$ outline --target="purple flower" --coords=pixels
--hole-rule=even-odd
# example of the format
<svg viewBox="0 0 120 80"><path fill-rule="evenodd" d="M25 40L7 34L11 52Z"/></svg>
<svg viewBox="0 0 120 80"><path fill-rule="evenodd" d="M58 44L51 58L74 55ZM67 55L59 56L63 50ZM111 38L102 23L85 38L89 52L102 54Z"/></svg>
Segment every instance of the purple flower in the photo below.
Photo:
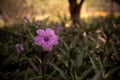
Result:
<svg viewBox="0 0 120 80"><path fill-rule="evenodd" d="M40 29L35 32L38 34L34 39L35 41L36 46L37 45L42 46L42 48L43 48L47 51L51 51L53 47L53 45L57 45L58 43L58 37L55 35L54 30L53 30L49 28L48 28L45 30Z"/></svg>
<svg viewBox="0 0 120 80"><path fill-rule="evenodd" d="M29 20L27 16L24 16L23 19L25 22L29 22Z"/></svg>
<svg viewBox="0 0 120 80"><path fill-rule="evenodd" d="M40 24L40 20L36 20L35 23L35 24L39 25Z"/></svg>
<svg viewBox="0 0 120 80"><path fill-rule="evenodd" d="M19 43L17 43L16 46L16 51L19 53L21 53L24 49L23 45Z"/></svg>
<svg viewBox="0 0 120 80"><path fill-rule="evenodd" d="M56 33L59 33L61 29L61 27L57 22L55 25L55 29L54 29Z"/></svg>

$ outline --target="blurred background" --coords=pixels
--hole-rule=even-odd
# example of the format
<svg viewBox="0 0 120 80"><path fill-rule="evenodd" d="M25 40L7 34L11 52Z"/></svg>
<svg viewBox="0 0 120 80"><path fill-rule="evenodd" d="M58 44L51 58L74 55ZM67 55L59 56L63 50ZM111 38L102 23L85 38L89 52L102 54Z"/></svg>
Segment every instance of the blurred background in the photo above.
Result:
<svg viewBox="0 0 120 80"><path fill-rule="evenodd" d="M5 25L10 25L14 23L16 20L16 22L22 19L26 16L28 19L33 20L31 19L40 20L44 18L49 16L50 17L50 21L57 21L59 22L61 17L62 18L68 20L70 19L69 2L69 0L11 0L13 1L7 0L1 0L0 3L0 25L1 27ZM80 16L81 18L86 20L86 22L88 18L95 17L105 17L112 16L119 17L120 15L120 1L118 0L85 0L82 5L82 8L80 10ZM77 0L78 4L81 0ZM66 23L68 24L71 22L69 21Z"/></svg>
<svg viewBox="0 0 120 80"><path fill-rule="evenodd" d="M0 80L120 80L120 0L0 0ZM52 51L44 51L44 49L39 46L35 45L34 40L36 36L36 31L39 29L47 29L48 27L54 30L56 35L57 35L59 40L59 44L53 47ZM47 35L43 38L46 39Z"/></svg>

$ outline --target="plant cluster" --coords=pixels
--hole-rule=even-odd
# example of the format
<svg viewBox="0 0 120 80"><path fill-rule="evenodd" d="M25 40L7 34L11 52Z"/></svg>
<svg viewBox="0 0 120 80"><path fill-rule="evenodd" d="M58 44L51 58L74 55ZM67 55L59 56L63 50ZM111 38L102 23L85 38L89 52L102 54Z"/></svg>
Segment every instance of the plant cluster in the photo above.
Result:
<svg viewBox="0 0 120 80"><path fill-rule="evenodd" d="M120 30L119 25L120 25L117 21L108 19L98 19L90 24L85 24L84 27L85 28L77 29L72 25L68 28L59 24L47 24L48 20L48 18L45 19L36 23L35 21L29 22L29 20L26 21L21 24L14 25L14 27L12 28L8 28L0 29L0 80L119 80L120 78L120 39Z"/></svg>

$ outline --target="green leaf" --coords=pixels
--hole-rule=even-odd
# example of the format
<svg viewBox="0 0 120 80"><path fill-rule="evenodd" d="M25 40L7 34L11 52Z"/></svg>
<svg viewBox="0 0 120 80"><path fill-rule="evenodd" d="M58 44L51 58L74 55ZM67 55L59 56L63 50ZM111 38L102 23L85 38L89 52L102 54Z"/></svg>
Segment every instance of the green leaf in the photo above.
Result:
<svg viewBox="0 0 120 80"><path fill-rule="evenodd" d="M111 76L117 71L120 71L120 66L119 66L117 67L116 67L107 72L104 77L106 78L104 79L106 79Z"/></svg>
<svg viewBox="0 0 120 80"><path fill-rule="evenodd" d="M28 73L29 73L28 69L29 71L28 67L25 73L24 80L28 80Z"/></svg>
<svg viewBox="0 0 120 80"><path fill-rule="evenodd" d="M101 70L102 75L104 78L104 71L103 66L99 58L99 62Z"/></svg>
<svg viewBox="0 0 120 80"><path fill-rule="evenodd" d="M67 56L67 52L63 49L59 47L59 49L62 53L63 55Z"/></svg>
<svg viewBox="0 0 120 80"><path fill-rule="evenodd" d="M87 77L93 69L91 66L90 68L82 73L82 77L79 79L83 79Z"/></svg>
<svg viewBox="0 0 120 80"><path fill-rule="evenodd" d="M0 66L1 71L8 63L9 65L9 61L10 63L14 55L14 53L11 53L8 57L4 59L4 61Z"/></svg>
<svg viewBox="0 0 120 80"><path fill-rule="evenodd" d="M96 74L98 72L97 67L97 66L94 59L90 56L89 57L91 62L94 70L95 70Z"/></svg>
<svg viewBox="0 0 120 80"><path fill-rule="evenodd" d="M83 63L84 56L84 52L80 53L79 54L77 57L77 67L81 66Z"/></svg>
<svg viewBox="0 0 120 80"><path fill-rule="evenodd" d="M34 35L32 33L30 29L30 25L27 29L28 32L31 39L34 39Z"/></svg>
<svg viewBox="0 0 120 80"><path fill-rule="evenodd" d="M62 77L66 80L67 80L67 78L64 72L58 67L52 63L49 63L49 65L53 67L55 70L59 72Z"/></svg>
<svg viewBox="0 0 120 80"><path fill-rule="evenodd" d="M44 28L42 29L46 28L47 25L46 25L48 21L49 17L46 17L48 18L43 19L40 24L41 28Z"/></svg>
<svg viewBox="0 0 120 80"><path fill-rule="evenodd" d="M76 47L77 42L78 38L78 36L75 36L71 42L70 44L70 48L72 48Z"/></svg>
<svg viewBox="0 0 120 80"><path fill-rule="evenodd" d="M51 80L56 71L55 69L50 75L49 74L47 80Z"/></svg>
<svg viewBox="0 0 120 80"><path fill-rule="evenodd" d="M26 57L27 56L24 56L25 58L30 64L33 68L35 72L39 75L40 75L40 72L36 65L33 63L31 59Z"/></svg>
<svg viewBox="0 0 120 80"><path fill-rule="evenodd" d="M30 78L27 80L42 80L42 76L37 76L35 77Z"/></svg>
<svg viewBox="0 0 120 80"><path fill-rule="evenodd" d="M67 51L68 51L69 53L70 49L66 42L60 37L61 38L59 38L64 45Z"/></svg>

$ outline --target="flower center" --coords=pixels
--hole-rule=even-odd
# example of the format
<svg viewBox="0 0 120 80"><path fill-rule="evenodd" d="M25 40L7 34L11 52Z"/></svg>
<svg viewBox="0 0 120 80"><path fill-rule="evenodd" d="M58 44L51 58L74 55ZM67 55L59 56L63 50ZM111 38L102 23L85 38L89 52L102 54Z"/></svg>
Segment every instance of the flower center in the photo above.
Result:
<svg viewBox="0 0 120 80"><path fill-rule="evenodd" d="M47 36L45 36L44 39L45 41L49 41L49 37Z"/></svg>

